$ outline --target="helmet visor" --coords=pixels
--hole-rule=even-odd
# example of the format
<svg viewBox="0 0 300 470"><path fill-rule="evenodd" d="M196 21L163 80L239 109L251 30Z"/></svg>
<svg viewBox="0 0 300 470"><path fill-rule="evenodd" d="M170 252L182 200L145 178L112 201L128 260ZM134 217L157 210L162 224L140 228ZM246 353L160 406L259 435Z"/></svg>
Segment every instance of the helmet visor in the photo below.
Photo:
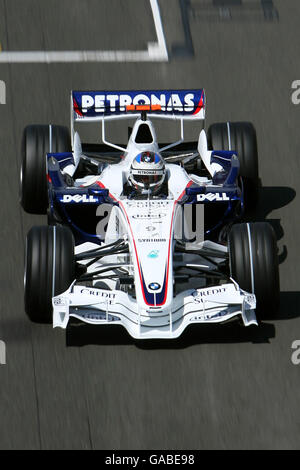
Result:
<svg viewBox="0 0 300 470"><path fill-rule="evenodd" d="M164 170L133 170L132 173L133 179L135 183L142 187L147 188L154 186L158 184L163 181L164 177Z"/></svg>

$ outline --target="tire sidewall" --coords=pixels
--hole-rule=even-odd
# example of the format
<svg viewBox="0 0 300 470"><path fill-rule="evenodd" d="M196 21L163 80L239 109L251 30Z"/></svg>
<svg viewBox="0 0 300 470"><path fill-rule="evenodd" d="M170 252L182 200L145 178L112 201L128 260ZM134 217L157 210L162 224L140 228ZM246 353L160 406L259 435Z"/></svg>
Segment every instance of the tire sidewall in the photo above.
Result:
<svg viewBox="0 0 300 470"><path fill-rule="evenodd" d="M67 290L74 279L75 275L74 240L72 233L67 227L57 226L39 226L31 228L27 236L25 249L24 291L25 310L28 316L32 321L42 323L51 323L52 319L52 299L53 295L57 295ZM55 289L53 294L53 282L55 281L54 287ZM54 246L54 238L55 240L55 249Z"/></svg>

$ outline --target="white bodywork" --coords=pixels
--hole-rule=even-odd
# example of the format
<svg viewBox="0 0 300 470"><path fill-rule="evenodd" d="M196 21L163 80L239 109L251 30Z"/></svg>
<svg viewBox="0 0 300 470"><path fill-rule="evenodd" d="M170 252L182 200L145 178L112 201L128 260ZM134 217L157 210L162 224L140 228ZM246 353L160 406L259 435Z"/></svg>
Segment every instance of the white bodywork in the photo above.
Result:
<svg viewBox="0 0 300 470"><path fill-rule="evenodd" d="M129 253L108 256L88 267L88 272L98 271L103 267L112 266L106 275L113 274L121 267L129 276L133 276L135 288L135 296L121 290L117 280L107 279L105 288L100 288L97 280L93 281L93 286L87 286L72 284L68 290L53 298L53 327L66 328L71 316L93 325L122 324L133 338L177 338L188 325L198 323L215 323L227 321L236 316L240 316L245 326L257 323L255 313L256 301L254 295L241 290L235 281L212 287L205 287L201 278L195 288L191 285L174 295L174 267L178 262L174 253L174 229L181 199L185 194L185 188L200 177L187 174L183 168L174 164L165 164L168 176L169 196L164 199L128 199L122 195L123 187L128 178L131 163L137 154L146 150L159 152L155 132L151 121L146 121L153 136L153 142L149 144L137 144L135 138L140 124L145 122L138 119L135 124L124 157L120 163L107 166L99 176L93 176L80 181L80 186L89 186L97 181L100 186L109 189L110 197L119 204L111 210L105 245L122 238L129 243ZM198 151L212 177L218 168L210 166L210 154L208 150L205 132L202 130L199 138ZM203 247L222 253L227 252L227 247L205 240L195 248ZM77 254L99 247L90 243L86 243L75 248ZM79 136L75 133L75 163L81 148ZM182 255L181 264L193 264L194 255ZM209 262L197 254L197 264L209 269ZM74 168L66 168L71 176L74 172ZM211 180L202 178L201 184L205 184ZM213 259L215 263L222 261L222 257Z"/></svg>
<svg viewBox="0 0 300 470"><path fill-rule="evenodd" d="M255 313L255 296L245 293L232 283L213 288L193 289L186 290L174 298L172 304L161 309L152 311L139 305L137 301L124 292L117 290L106 290L80 286L75 286L59 296L53 298L54 313L53 318L53 327L66 328L70 317L75 317L87 323L97 325L119 324L125 327L129 334L136 339L173 338L178 338L188 325L198 323L218 323L226 321L240 315L245 326L257 324Z"/></svg>

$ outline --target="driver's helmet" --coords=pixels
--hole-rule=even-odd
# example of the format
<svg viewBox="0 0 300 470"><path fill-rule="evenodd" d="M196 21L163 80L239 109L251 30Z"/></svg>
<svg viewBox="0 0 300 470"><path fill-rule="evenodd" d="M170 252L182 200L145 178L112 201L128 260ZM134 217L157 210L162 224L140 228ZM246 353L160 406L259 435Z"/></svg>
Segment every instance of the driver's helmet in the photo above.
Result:
<svg viewBox="0 0 300 470"><path fill-rule="evenodd" d="M134 159L131 166L129 180L136 190L143 194L149 193L156 194L159 190L164 182L166 173L165 166L164 162L162 158L159 154L150 151L146 151L137 155Z"/></svg>

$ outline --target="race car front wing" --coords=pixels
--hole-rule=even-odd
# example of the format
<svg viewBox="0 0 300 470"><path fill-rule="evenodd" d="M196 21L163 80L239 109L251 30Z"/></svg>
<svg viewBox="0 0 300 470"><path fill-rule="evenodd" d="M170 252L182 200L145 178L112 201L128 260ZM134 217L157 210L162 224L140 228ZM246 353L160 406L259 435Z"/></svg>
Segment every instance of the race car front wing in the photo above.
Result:
<svg viewBox="0 0 300 470"><path fill-rule="evenodd" d="M97 325L108 325L115 324L122 325L134 339L178 338L187 326L196 323L222 323L237 317L241 318L245 326L257 325L255 311L256 303L255 295L245 292L234 282L213 287L187 290L174 297L171 308L141 309L134 298L122 291L116 290L108 290L72 284L68 290L52 299L53 309L53 327L67 328L70 317L76 318L86 323Z"/></svg>

